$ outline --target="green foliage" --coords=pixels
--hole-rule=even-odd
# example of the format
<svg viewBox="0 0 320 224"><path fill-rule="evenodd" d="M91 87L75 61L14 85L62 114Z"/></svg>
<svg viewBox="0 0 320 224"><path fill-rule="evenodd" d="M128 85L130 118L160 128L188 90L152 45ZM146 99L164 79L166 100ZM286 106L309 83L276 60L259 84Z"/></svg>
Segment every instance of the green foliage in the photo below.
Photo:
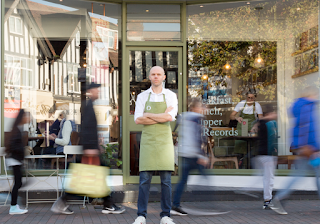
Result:
<svg viewBox="0 0 320 224"><path fill-rule="evenodd" d="M114 153L118 152L118 144L108 144L104 145L101 145L102 148L103 146L104 152L102 155L102 159L104 163L108 166L109 166L113 165L111 163L112 160L116 162L117 167L121 166L122 165L122 161L117 158L113 157Z"/></svg>

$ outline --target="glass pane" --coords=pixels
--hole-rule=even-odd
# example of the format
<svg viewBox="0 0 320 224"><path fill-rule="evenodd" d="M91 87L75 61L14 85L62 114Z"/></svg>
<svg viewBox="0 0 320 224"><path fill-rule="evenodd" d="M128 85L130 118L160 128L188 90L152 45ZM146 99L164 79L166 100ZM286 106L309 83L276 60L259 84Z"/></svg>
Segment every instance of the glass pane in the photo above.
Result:
<svg viewBox="0 0 320 224"><path fill-rule="evenodd" d="M210 168L219 169L233 169L238 167L244 169L254 168L254 161L261 155L278 155L278 169L290 169L293 162L288 155L294 154L290 150L291 142L287 140L292 132L292 126L295 122L288 110L297 97L301 97L303 89L320 81L318 67L318 27L319 1L315 0L305 1L301 0L289 1L275 0L262 2L257 1L245 2L232 2L217 4L192 5L187 6L188 32L188 103L193 98L199 98L207 106L204 112L203 133L209 139L206 149L211 155ZM271 110L277 111L278 117L271 119L277 122L278 129L273 130L275 134L272 140L277 142L271 147L272 151L266 151L270 138L264 138L258 125L254 125L255 120L266 115ZM240 123L234 119L240 117L247 120Z"/></svg>
<svg viewBox="0 0 320 224"><path fill-rule="evenodd" d="M15 32L15 17L9 17L9 28L10 32Z"/></svg>
<svg viewBox="0 0 320 224"><path fill-rule="evenodd" d="M158 5L150 4L152 5L140 4L127 4L127 39L130 41L153 41L157 40L164 41L179 41L181 33L180 32L180 5Z"/></svg>
<svg viewBox="0 0 320 224"><path fill-rule="evenodd" d="M13 0L5 0L4 9L8 18L8 29L4 29L4 46L8 46L4 51L5 61L4 108L4 132L9 132L20 108L27 109L32 114L30 123L24 126L23 130L27 132L29 137L28 145L33 148L35 154L53 154L57 152L52 141L49 146L43 140L42 133L55 123L56 127L53 133L59 134L60 122L55 113L60 110L64 110L67 115L65 119L75 121L74 132L80 132L81 118L80 108L81 104L81 89L78 80L78 68L86 67L84 80L88 82L94 81L102 85L100 98L94 102L98 127L99 143L109 150L107 144L112 142L115 146L114 151L110 158L104 158L104 162L113 169L121 169L122 154L120 129L121 109L119 90L119 85L121 62L121 57L115 44L121 41L121 4L116 4L100 2L66 0L62 1L49 0L43 1L28 1L21 5L16 6ZM42 159L31 163L29 167L40 169L51 169L51 159L46 160ZM54 163L53 167L64 167L64 158L58 164ZM109 32L112 38L112 48L109 48ZM41 30L41 32L31 32L36 30ZM18 33L24 35L18 37ZM25 34L24 29L28 30Z"/></svg>
<svg viewBox="0 0 320 224"><path fill-rule="evenodd" d="M154 51L130 51L130 56L131 54L129 65L130 63L130 114L134 114L136 98L138 94L150 88L151 84L149 78L148 79L150 69L154 66L161 66L164 70L167 77L163 84L164 87L174 92L178 95L178 52ZM172 59L173 56L176 59Z"/></svg>
<svg viewBox="0 0 320 224"><path fill-rule="evenodd" d="M16 25L15 23L16 27L16 31L18 34L22 34L22 26L21 19L17 18L16 19Z"/></svg>

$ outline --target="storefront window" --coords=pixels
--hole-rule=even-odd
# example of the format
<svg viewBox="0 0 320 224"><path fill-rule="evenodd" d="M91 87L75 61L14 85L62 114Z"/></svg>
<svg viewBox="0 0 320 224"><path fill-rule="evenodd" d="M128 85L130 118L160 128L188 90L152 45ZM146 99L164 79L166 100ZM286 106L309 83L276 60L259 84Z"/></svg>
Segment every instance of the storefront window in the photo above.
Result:
<svg viewBox="0 0 320 224"><path fill-rule="evenodd" d="M195 97L201 98L204 104L206 105L203 135L208 137L209 146L207 152L211 159L210 168L221 169L232 169L237 168L248 169L253 168L252 160L257 153L258 147L255 139L256 133L253 121L264 114L262 108L267 104L271 104L277 112L278 138L276 153L279 157L278 169L290 169L290 147L291 143L290 136L291 121L288 109L295 98L299 97L305 87L319 82L318 61L318 1L314 0L308 1L300 0L288 1L276 0L264 2L241 2L217 4L208 4L187 6L188 34L188 99ZM254 116L246 115L245 104L253 100ZM234 111L238 112L236 116L243 116L246 121L240 125L232 119Z"/></svg>
<svg viewBox="0 0 320 224"><path fill-rule="evenodd" d="M180 19L180 5L174 5L140 4L127 4L127 40L130 41L177 41L181 40Z"/></svg>
<svg viewBox="0 0 320 224"><path fill-rule="evenodd" d="M119 83L121 62L118 45L121 40L121 4L97 3L82 1L65 0L59 2L58 1L21 1L17 4L11 1L6 1L4 28L3 36L4 40L4 130L5 134L10 131L15 118L21 108L28 110L32 116L31 122L23 127L29 138L28 144L33 150L34 154L56 153L47 149L54 146L43 140L43 135L57 118L55 114L61 110L66 112L66 119L74 122L73 132L80 132L81 116L80 110L81 104L81 84L78 76L80 68L86 68L83 79L88 82L96 82L101 84L100 97L95 103L94 107L98 123L98 130L99 144L105 147L108 152L105 162L113 168L121 168L120 130L119 112L121 108L119 104ZM46 165L46 161L36 160L32 167L39 169L52 168L51 163Z"/></svg>

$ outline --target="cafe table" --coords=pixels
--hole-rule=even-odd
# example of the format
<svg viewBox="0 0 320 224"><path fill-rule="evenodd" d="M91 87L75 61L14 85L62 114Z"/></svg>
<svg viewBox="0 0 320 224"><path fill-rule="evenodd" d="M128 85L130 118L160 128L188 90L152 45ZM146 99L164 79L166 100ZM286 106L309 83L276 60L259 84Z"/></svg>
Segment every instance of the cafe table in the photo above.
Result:
<svg viewBox="0 0 320 224"><path fill-rule="evenodd" d="M65 156L63 155L27 155L29 156L25 156L26 163L26 171L25 169L26 174L26 178L27 180L29 176L36 178L36 182L31 184L30 187L28 184L26 191L26 206L27 208L29 203L36 203L53 202L57 199L59 198L59 161L58 163L59 158L65 158ZM34 173L39 172L43 172L43 170L40 170L32 169L32 173L30 168L29 170L29 161L27 160L31 160L34 159L56 159L57 161L56 165L57 163L56 169L50 170L48 170L52 172L50 174L42 179L34 174ZM45 183L55 189L57 193L57 198L55 199L30 199L29 196L29 191L34 189L34 187L41 183ZM48 181L52 176L57 176L57 181L55 186L52 186Z"/></svg>
<svg viewBox="0 0 320 224"><path fill-rule="evenodd" d="M248 157L247 169L250 169L250 165L251 151L251 146L253 141L258 140L258 137L256 136L252 137L254 136L228 136L230 137L226 137L219 139L222 140L242 140L247 142L247 159Z"/></svg>

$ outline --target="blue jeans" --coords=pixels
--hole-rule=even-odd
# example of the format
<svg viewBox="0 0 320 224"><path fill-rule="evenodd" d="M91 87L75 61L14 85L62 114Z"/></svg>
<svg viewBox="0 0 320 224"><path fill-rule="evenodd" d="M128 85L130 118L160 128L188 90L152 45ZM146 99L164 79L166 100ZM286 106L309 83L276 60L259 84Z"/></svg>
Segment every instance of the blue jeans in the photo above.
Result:
<svg viewBox="0 0 320 224"><path fill-rule="evenodd" d="M287 187L277 193L275 197L276 198L280 200L281 200L287 197L292 191L292 186L303 177L305 177L307 175L308 171L312 170L316 175L316 180L315 178L319 199L320 197L320 181L319 183L320 168L311 166L308 162L309 160L305 158L300 158L302 159L297 159L295 162L295 167L297 167L297 170L292 170L291 175L290 173L291 179L286 186Z"/></svg>
<svg viewBox="0 0 320 224"><path fill-rule="evenodd" d="M204 171L204 167L201 165L197 163L198 158L190 158L182 157L181 170L182 168L182 175L180 180L178 184L177 185L175 193L173 202L173 206L178 207L180 206L181 196L183 192L185 186L187 182L190 171L194 169L198 169L201 175L206 175Z"/></svg>
<svg viewBox="0 0 320 224"><path fill-rule="evenodd" d="M137 215L146 217L147 215L147 207L148 203L150 186L152 177L153 171L141 171L140 174L139 192L138 201L138 210ZM161 207L162 211L160 214L161 218L165 216L166 216L170 217L171 203L172 192L171 183L171 171L159 171L160 176L161 180Z"/></svg>

